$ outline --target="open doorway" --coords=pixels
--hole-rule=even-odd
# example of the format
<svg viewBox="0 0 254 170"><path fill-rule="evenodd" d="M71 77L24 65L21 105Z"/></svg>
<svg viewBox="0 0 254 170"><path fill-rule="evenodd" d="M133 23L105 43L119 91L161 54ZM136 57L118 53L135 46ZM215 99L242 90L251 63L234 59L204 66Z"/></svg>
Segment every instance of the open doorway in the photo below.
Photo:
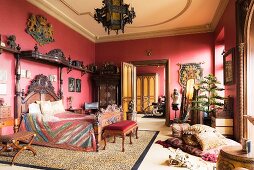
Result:
<svg viewBox="0 0 254 170"><path fill-rule="evenodd" d="M139 74L139 70L141 71L140 73L144 72L144 68L150 68L148 67L155 68L155 67L160 68L158 71L161 70L159 71L163 70L163 75L160 73L162 77L157 80L162 81L164 81L157 84L160 86L158 93L158 97L160 95L164 95L166 99L165 101L166 105L165 110L165 123L168 127L169 125L170 111L169 107L170 109L169 102L170 104L169 85L169 63L167 59L162 59L164 60L151 60L135 61L131 61L130 63L137 67L137 75ZM139 107L141 103L137 103L136 102L137 107ZM153 99L155 102L159 99ZM139 102L139 99L137 99L137 101ZM162 68L164 69L160 69ZM156 73L155 71L154 73ZM164 84L161 84L162 83Z"/></svg>

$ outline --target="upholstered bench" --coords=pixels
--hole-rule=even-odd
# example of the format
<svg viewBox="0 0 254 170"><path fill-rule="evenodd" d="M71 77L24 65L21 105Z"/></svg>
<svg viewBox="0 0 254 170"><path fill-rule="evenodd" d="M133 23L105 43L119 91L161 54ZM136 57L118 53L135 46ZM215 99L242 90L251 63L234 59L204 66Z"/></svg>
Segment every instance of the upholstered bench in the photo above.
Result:
<svg viewBox="0 0 254 170"><path fill-rule="evenodd" d="M1 153L8 150L10 148L17 152L13 157L12 162L12 166L14 163L14 161L19 154L23 151L25 150L29 150L33 152L34 156L36 155L36 151L32 148L31 144L33 140L36 135L36 134L31 132L25 131L21 131L10 135L2 135L0 136L0 140L1 144L0 145L2 148L0 151L0 153ZM24 141L28 144L20 145L20 144L21 141Z"/></svg>
<svg viewBox="0 0 254 170"><path fill-rule="evenodd" d="M136 139L138 139L138 133L137 135L138 127L137 122L129 120L125 120L123 121L122 121L112 124L109 125L104 128L102 136L104 140L104 144L105 144L103 149L105 150L106 146L106 138L112 136L114 137L114 141L113 141L115 144L115 137L118 136L122 137L122 152L124 152L125 151L124 146L125 136L129 134L130 140L130 144L132 144L132 135L135 130L136 134Z"/></svg>

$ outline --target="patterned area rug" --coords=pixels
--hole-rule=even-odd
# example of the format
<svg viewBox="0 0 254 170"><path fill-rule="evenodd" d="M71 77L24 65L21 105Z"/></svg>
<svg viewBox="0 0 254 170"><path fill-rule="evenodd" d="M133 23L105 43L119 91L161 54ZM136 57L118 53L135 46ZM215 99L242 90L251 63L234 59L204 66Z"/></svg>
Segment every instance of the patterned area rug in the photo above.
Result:
<svg viewBox="0 0 254 170"><path fill-rule="evenodd" d="M31 151L25 151L16 158L15 163L16 166L30 167L34 168L43 169L57 169L90 170L124 170L137 169L141 163L147 152L151 146L159 132L151 131L138 131L138 140L134 136L132 139L133 144L131 145L129 144L129 140L128 136L125 140L125 152L121 152L122 147L121 145L122 139L118 137L116 139L116 143L107 142L107 146L105 150L100 149L99 152L84 152L76 151L61 149L51 148L39 146L32 146L37 150L37 155L34 157ZM0 163L9 164L11 161L11 157L0 156Z"/></svg>

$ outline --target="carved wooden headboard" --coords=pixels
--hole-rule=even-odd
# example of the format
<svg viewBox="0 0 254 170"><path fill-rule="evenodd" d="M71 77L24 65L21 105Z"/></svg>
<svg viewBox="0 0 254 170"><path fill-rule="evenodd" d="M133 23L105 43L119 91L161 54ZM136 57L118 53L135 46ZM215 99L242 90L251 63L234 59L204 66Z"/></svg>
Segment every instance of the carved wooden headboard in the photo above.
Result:
<svg viewBox="0 0 254 170"><path fill-rule="evenodd" d="M24 113L27 113L28 111L29 104L33 103L36 101L45 101L49 100L51 101L55 101L60 99L56 94L53 87L51 82L48 78L48 77L42 74L38 75L37 74L33 80L32 80L30 85L29 85L27 94L22 96L21 105L17 107L21 107L21 113L19 113L19 116Z"/></svg>

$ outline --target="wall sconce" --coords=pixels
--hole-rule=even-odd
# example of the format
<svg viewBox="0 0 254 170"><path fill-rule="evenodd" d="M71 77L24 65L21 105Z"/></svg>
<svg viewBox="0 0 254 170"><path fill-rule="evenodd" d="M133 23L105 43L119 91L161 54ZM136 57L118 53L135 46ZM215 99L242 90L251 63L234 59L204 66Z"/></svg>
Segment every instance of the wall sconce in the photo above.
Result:
<svg viewBox="0 0 254 170"><path fill-rule="evenodd" d="M146 55L147 56L151 56L152 55L152 51L153 50L149 49L145 51Z"/></svg>

